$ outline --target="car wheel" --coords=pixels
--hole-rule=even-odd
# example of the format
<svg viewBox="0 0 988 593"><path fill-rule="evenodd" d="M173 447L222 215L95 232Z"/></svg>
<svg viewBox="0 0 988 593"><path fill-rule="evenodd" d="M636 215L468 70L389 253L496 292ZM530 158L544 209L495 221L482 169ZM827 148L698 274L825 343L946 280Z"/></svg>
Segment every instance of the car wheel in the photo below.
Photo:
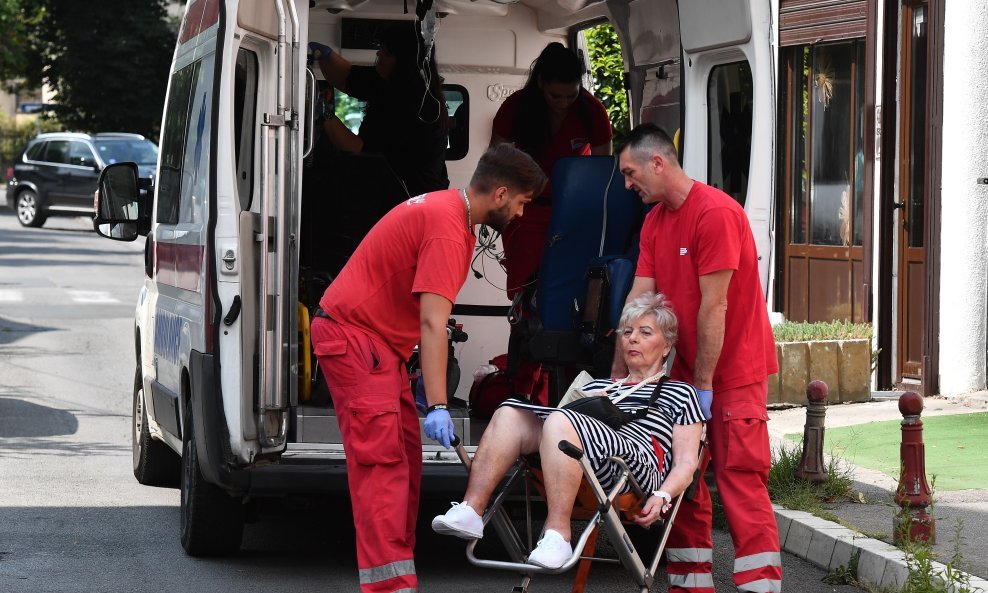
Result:
<svg viewBox="0 0 988 593"><path fill-rule="evenodd" d="M180 526L181 543L187 554L194 557L207 556L222 556L235 554L239 549L243 533L244 519L244 510L241 498L230 496L227 492L205 480L200 469L191 413L187 413L184 430L181 483Z"/></svg>
<svg viewBox="0 0 988 593"><path fill-rule="evenodd" d="M41 203L36 193L32 190L26 189L18 193L15 199L15 207L18 220L21 225L28 227L41 227L44 223L47 217L41 210Z"/></svg>
<svg viewBox="0 0 988 593"><path fill-rule="evenodd" d="M146 409L146 402L140 366L136 370L133 396L132 435L133 469L136 480L143 485L175 487L179 485L181 473L180 457L164 443L151 437L148 427L148 419Z"/></svg>

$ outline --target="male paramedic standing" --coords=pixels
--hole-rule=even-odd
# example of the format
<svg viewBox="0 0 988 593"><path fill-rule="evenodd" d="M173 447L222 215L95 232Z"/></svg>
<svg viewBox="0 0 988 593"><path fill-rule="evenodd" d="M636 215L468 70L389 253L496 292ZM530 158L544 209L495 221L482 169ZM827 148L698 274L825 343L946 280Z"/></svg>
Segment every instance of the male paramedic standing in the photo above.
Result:
<svg viewBox="0 0 988 593"><path fill-rule="evenodd" d="M311 328L313 348L331 392L343 439L355 525L360 587L363 593L414 592L418 588L413 556L422 464L421 440L418 417L405 366L417 342L420 346L421 364L429 407L425 422L425 434L448 448L454 427L446 407L447 322L457 293L465 282L475 243L473 224L486 224L501 232L510 220L522 215L524 207L542 189L547 178L530 156L506 144L488 149L481 158L468 187L422 194L398 205L373 227L323 296Z"/></svg>
<svg viewBox="0 0 988 593"><path fill-rule="evenodd" d="M708 423L709 449L701 467L712 459L714 473L735 549L734 582L740 592L781 592L781 557L776 521L767 490L770 450L766 424L767 376L777 371L775 347L757 267L758 258L748 219L742 207L725 193L688 177L679 165L675 147L667 135L652 124L642 124L629 133L619 156L626 187L637 191L645 203L658 203L648 214L641 232L639 261L629 300L644 292L659 290L669 297L681 328L671 377L695 385ZM711 505L709 493L702 478L694 500L682 503L666 547L670 592L713 593L712 564Z"/></svg>

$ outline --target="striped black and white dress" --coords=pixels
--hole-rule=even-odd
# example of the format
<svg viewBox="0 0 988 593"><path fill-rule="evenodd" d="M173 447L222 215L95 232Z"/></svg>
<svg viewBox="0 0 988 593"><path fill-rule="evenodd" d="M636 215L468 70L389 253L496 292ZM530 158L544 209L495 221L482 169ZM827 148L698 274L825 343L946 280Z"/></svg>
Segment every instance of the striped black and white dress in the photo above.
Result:
<svg viewBox="0 0 988 593"><path fill-rule="evenodd" d="M629 422L616 431L597 419L570 410L540 406L516 399L508 399L500 405L531 411L544 421L552 412L560 412L566 415L577 431L581 446L602 487L609 491L619 476L620 468L608 459L613 456L620 457L626 462L643 491L648 492L658 489L672 465L672 434L674 425L687 425L701 422L703 418L695 389L689 384L677 381L666 381L659 396L645 418ZM657 384L653 383L643 386L616 404L618 408L631 412L647 406ZM590 382L581 388L586 393L598 392L613 386L615 381L599 379ZM613 399L634 388L638 383L628 383L608 391L607 395ZM659 464L658 451L662 452L662 460ZM653 436L656 442L653 447Z"/></svg>

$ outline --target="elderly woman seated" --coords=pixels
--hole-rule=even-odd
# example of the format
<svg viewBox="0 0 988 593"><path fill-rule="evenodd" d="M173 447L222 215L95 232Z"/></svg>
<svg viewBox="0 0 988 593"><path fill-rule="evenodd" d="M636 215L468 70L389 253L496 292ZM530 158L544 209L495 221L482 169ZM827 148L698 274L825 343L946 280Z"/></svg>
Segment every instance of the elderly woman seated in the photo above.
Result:
<svg viewBox="0 0 988 593"><path fill-rule="evenodd" d="M504 402L494 415L481 440L474 458L464 499L431 523L436 532L474 540L483 537L482 514L499 482L519 456L539 452L547 495L548 513L543 537L529 556L529 562L546 568L559 568L572 556L570 516L583 475L579 463L558 450L559 441L567 440L582 447L603 489L610 490L622 471L609 457L624 459L643 491L651 493L634 522L647 527L669 509L670 501L689 487L697 464L703 417L694 387L678 381L658 382L667 357L677 338L677 320L663 295L646 292L625 306L620 322L618 345L629 370L628 378L594 381L584 386L582 391L606 393L623 411L635 411L648 406L657 384L661 391L643 418L630 421L615 430L596 419L571 410L538 406L514 399Z"/></svg>

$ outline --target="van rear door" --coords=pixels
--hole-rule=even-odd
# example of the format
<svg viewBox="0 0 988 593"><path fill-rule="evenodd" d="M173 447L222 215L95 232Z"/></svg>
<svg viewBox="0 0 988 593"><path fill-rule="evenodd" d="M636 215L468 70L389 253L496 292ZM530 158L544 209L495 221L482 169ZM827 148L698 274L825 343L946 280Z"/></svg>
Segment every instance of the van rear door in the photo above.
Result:
<svg viewBox="0 0 988 593"><path fill-rule="evenodd" d="M686 99L683 112L684 137L681 147L684 168L691 177L720 188L740 202L748 214L759 254L761 278L769 303L774 241L774 221L775 117L776 101L773 44L772 3L755 0L689 0L679 3L680 34L683 53L682 82Z"/></svg>

